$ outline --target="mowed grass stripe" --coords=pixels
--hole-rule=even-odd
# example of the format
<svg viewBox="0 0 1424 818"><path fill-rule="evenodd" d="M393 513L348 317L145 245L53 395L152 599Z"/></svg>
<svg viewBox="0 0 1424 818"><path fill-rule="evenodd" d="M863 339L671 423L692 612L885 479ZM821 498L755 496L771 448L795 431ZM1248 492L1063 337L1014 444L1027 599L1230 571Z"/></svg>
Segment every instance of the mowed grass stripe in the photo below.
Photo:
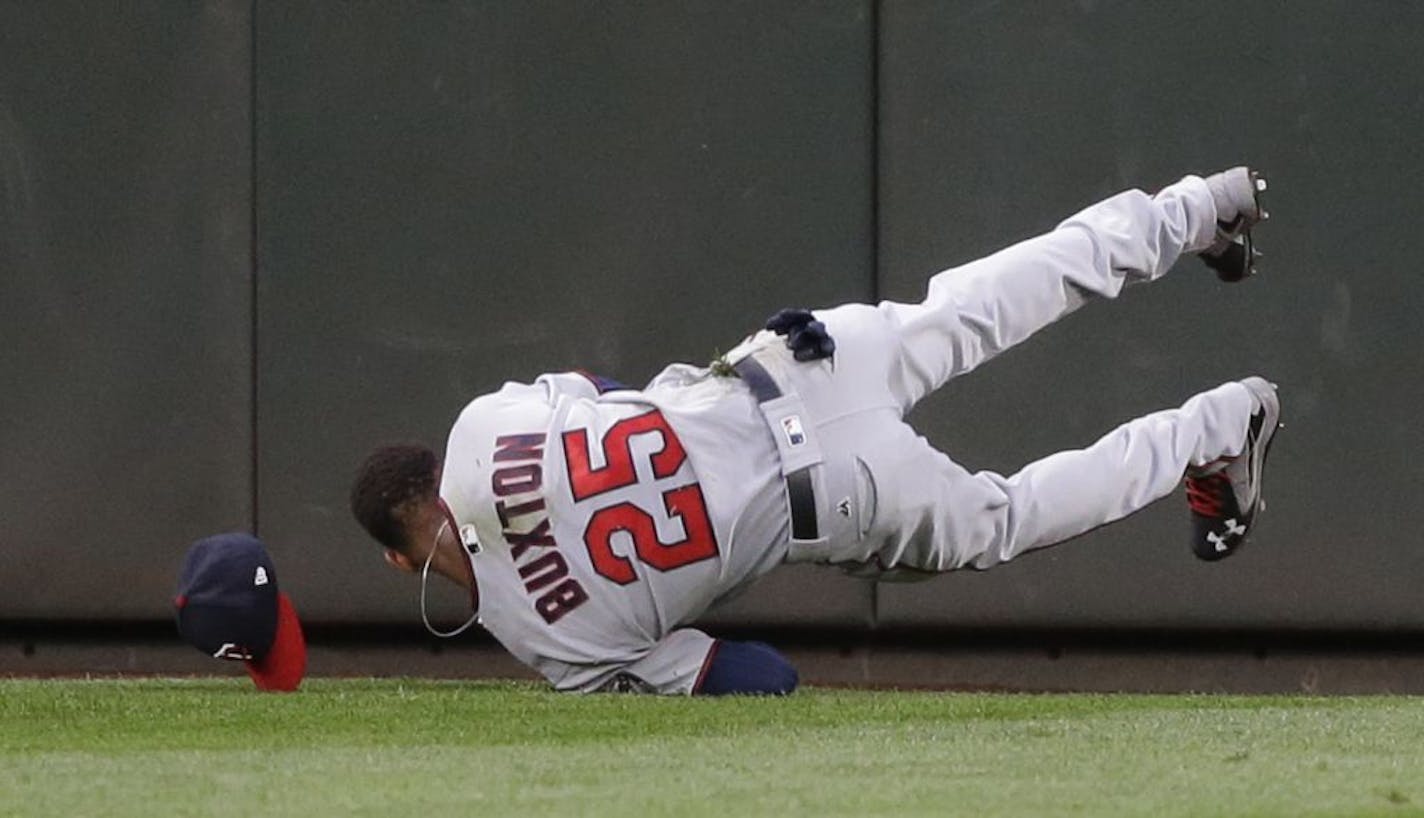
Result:
<svg viewBox="0 0 1424 818"><path fill-rule="evenodd" d="M710 700L558 695L527 684L381 680L313 680L296 696L259 695L244 680L0 681L0 815L539 815L1231 815L1424 815L1424 698L1363 698L954 694L808 690L786 699Z"/></svg>

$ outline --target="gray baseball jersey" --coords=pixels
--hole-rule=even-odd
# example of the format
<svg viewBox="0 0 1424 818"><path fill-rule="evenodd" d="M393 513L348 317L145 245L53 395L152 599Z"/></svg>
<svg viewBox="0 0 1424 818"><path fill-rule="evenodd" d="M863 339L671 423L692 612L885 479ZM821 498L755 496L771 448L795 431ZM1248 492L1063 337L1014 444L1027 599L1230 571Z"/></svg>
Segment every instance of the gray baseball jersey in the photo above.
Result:
<svg viewBox="0 0 1424 818"><path fill-rule="evenodd" d="M450 434L440 493L463 532L471 524L481 548L471 559L478 585L481 624L522 661L534 667L561 689L594 690L622 669L663 691L684 692L694 687L712 640L696 630L673 631L778 564L785 554L784 505L776 485L781 473L774 447L747 446L737 457L726 457L730 443L754 438L762 422L756 402L738 381L686 367L669 368L645 391L619 390L600 395L593 381L577 373L545 374L531 384L512 383L469 404Z"/></svg>
<svg viewBox="0 0 1424 818"><path fill-rule="evenodd" d="M709 655L712 638L684 625L785 560L833 564L866 577L904 579L967 566L985 568L1120 518L1175 490L1186 467L1241 452L1255 398L1238 382L1198 395L1182 406L1127 423L1086 449L1054 454L1010 476L965 470L901 420L918 399L1093 298L1115 298L1127 283L1159 278L1183 252L1200 251L1214 238L1215 208L1204 181L1189 177L1153 196L1132 190L1089 207L1049 233L932 278L922 303L853 304L816 312L838 345L833 359L796 362L780 337L763 330L728 353L726 364L755 363L770 391L739 377L683 365L669 366L644 389L600 392L594 380L576 373L547 374L476 399L463 410L448 440L441 490L466 542L480 544L470 558L477 582L481 623L517 657L564 690L594 690L625 672L664 693L694 691ZM792 477L804 477L798 510Z"/></svg>

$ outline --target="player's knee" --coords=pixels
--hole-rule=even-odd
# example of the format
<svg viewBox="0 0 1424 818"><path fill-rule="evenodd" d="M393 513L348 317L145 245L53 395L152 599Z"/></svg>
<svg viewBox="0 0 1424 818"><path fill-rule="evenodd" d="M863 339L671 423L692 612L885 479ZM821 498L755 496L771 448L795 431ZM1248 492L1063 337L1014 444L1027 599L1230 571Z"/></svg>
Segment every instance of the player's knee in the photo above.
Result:
<svg viewBox="0 0 1424 818"><path fill-rule="evenodd" d="M799 674L787 659L768 645L758 642L736 642L717 640L714 654L699 686L694 692L698 695L788 695L799 685Z"/></svg>

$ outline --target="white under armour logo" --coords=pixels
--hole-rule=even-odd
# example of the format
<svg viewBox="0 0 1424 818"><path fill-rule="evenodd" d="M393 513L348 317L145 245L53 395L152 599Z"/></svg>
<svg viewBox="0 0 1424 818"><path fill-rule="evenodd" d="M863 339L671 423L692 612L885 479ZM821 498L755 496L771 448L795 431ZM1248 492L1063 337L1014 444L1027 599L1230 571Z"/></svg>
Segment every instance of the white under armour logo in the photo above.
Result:
<svg viewBox="0 0 1424 818"><path fill-rule="evenodd" d="M1226 537L1244 535L1247 530L1246 526L1239 523L1234 517L1225 522L1225 528L1222 533L1210 532L1207 536L1208 542L1212 544L1216 552L1222 552L1227 550Z"/></svg>

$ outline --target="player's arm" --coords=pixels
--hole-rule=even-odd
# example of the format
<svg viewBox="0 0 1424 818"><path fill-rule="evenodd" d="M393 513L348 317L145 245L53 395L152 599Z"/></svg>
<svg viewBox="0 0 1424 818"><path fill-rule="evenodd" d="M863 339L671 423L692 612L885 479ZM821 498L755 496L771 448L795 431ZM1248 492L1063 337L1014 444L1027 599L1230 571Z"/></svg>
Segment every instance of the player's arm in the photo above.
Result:
<svg viewBox="0 0 1424 818"><path fill-rule="evenodd" d="M702 677L692 692L696 695L722 695L733 694L756 695L787 695L794 691L799 681L798 673L785 657L765 643L715 640Z"/></svg>
<svg viewBox="0 0 1424 818"><path fill-rule="evenodd" d="M763 643L717 640L695 629L684 628L670 632L650 651L637 660L617 668L584 689L588 692L629 692L671 695L783 695L791 693L798 684L798 676L793 666L776 651Z"/></svg>

